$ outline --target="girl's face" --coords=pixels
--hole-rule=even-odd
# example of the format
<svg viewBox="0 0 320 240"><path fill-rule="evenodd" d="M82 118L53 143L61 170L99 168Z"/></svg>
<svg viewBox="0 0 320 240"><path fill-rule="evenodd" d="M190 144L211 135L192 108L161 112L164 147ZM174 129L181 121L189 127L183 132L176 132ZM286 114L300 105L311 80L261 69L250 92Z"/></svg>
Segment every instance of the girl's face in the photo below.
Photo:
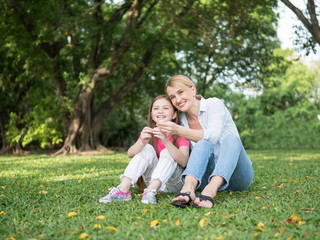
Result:
<svg viewBox="0 0 320 240"><path fill-rule="evenodd" d="M194 86L190 87L179 85L178 85L174 87L167 87L167 93L173 105L179 110L183 112L187 112L193 105L195 99L196 91Z"/></svg>
<svg viewBox="0 0 320 240"><path fill-rule="evenodd" d="M177 112L174 111L174 109L169 101L165 99L157 99L153 104L151 114L153 121L158 122L160 121L161 122L171 121L177 117Z"/></svg>

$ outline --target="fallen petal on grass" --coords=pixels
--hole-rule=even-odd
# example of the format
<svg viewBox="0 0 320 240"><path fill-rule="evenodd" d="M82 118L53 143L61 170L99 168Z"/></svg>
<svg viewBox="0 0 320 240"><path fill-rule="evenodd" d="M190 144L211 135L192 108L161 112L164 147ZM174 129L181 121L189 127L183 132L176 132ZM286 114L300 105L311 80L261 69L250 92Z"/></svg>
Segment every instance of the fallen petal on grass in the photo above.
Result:
<svg viewBox="0 0 320 240"><path fill-rule="evenodd" d="M101 225L99 224L95 224L94 227L95 229L99 228L97 229L101 229Z"/></svg>
<svg viewBox="0 0 320 240"><path fill-rule="evenodd" d="M107 227L106 228L106 229L113 230L113 231L117 231L117 228L109 226Z"/></svg>
<svg viewBox="0 0 320 240"><path fill-rule="evenodd" d="M94 219L99 220L104 220L105 217L102 215L99 216Z"/></svg>
<svg viewBox="0 0 320 240"><path fill-rule="evenodd" d="M201 219L199 222L200 227L203 228L204 228L205 223L205 219Z"/></svg>
<svg viewBox="0 0 320 240"><path fill-rule="evenodd" d="M86 233L82 233L81 235L80 233L79 239L83 239L88 237L89 235Z"/></svg>
<svg viewBox="0 0 320 240"><path fill-rule="evenodd" d="M73 217L79 215L75 212L70 212L68 215L68 217Z"/></svg>
<svg viewBox="0 0 320 240"><path fill-rule="evenodd" d="M153 227L159 224L159 221L157 220L153 220L152 222L151 220L150 226Z"/></svg>

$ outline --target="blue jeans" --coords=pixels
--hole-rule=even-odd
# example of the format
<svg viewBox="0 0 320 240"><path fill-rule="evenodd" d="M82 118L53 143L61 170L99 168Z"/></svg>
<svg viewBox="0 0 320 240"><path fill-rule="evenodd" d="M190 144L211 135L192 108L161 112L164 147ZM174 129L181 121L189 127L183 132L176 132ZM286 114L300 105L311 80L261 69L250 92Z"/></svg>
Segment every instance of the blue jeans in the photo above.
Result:
<svg viewBox="0 0 320 240"><path fill-rule="evenodd" d="M193 148L186 168L182 175L181 179L184 184L185 175L190 175L196 178L198 181L197 189L202 191L209 182L213 176L220 176L224 178L226 182L219 189L219 191L228 190L237 191L247 189L251 183L253 178L253 169L252 164L246 153L241 141L237 136L230 134L220 143L220 153L216 162L214 159L214 149L212 144L206 140L199 140Z"/></svg>

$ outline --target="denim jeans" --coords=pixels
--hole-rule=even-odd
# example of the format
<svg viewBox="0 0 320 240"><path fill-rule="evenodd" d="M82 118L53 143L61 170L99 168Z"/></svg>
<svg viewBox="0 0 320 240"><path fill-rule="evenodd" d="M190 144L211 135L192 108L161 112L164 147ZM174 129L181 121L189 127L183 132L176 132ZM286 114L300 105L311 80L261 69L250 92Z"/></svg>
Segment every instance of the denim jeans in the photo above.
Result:
<svg viewBox="0 0 320 240"><path fill-rule="evenodd" d="M251 184L253 177L253 170L252 163L246 153L241 141L237 136L230 134L220 143L220 153L218 159L215 159L213 145L207 140L199 140L193 148L186 168L181 177L182 182L184 183L184 179L186 175L190 175L196 178L198 181L197 189L202 191L209 182L213 176L220 176L224 178L226 182L219 189L219 191L226 190L238 191L246 189Z"/></svg>

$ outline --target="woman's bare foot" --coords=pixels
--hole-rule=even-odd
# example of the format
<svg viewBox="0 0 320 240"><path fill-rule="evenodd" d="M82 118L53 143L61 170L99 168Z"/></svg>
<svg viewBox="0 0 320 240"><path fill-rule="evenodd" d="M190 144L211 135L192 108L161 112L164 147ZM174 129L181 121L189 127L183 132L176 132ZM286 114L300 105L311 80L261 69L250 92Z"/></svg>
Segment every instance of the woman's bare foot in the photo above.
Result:
<svg viewBox="0 0 320 240"><path fill-rule="evenodd" d="M201 194L199 198L198 196L194 201L194 205L195 205L200 208L212 208L214 204L213 203L213 198L215 198L207 195Z"/></svg>
<svg viewBox="0 0 320 240"><path fill-rule="evenodd" d="M195 189L191 186L183 186L183 187L180 192L181 194L179 195L171 201L174 202L183 204L187 204L191 202L189 201L194 201L196 197L195 194Z"/></svg>
<svg viewBox="0 0 320 240"><path fill-rule="evenodd" d="M213 199L217 196L217 192L220 186L222 186L225 182L224 178L223 178L220 176L213 176L210 181L208 185L205 187L201 193L200 197L195 199L193 203L199 207L208 208L212 208L213 206Z"/></svg>

